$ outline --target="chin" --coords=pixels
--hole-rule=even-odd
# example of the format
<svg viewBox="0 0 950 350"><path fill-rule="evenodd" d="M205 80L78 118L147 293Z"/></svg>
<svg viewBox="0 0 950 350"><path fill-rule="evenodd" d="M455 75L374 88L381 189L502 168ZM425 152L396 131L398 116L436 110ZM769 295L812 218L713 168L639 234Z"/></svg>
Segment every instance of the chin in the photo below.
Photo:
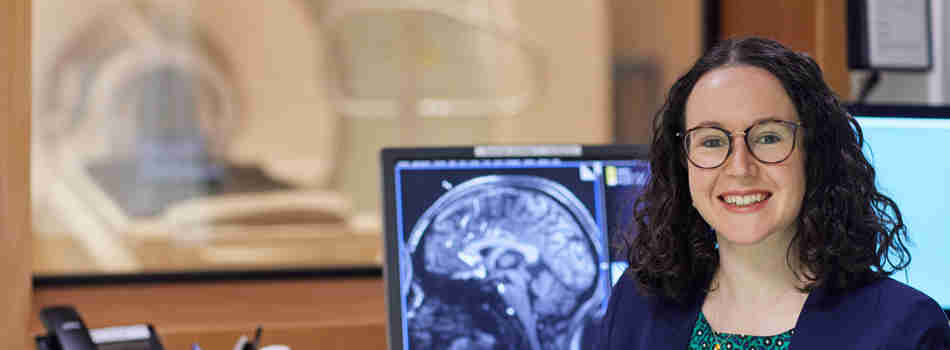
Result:
<svg viewBox="0 0 950 350"><path fill-rule="evenodd" d="M721 231L717 230L717 238L721 244L723 240L735 245L755 245L765 240L771 235L768 231L760 230L739 230Z"/></svg>

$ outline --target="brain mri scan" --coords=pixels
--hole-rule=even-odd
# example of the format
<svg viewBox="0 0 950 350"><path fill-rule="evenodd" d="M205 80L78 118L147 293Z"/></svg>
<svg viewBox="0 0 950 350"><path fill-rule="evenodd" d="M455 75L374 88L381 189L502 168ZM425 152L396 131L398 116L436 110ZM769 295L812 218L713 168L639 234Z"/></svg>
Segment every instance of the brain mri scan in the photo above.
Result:
<svg viewBox="0 0 950 350"><path fill-rule="evenodd" d="M401 274L410 349L580 349L585 325L599 314L601 304L607 292L606 277L598 266L607 259L600 231L589 211L577 197L560 184L537 176L493 175L477 177L450 188L430 206L415 224L402 250Z"/></svg>

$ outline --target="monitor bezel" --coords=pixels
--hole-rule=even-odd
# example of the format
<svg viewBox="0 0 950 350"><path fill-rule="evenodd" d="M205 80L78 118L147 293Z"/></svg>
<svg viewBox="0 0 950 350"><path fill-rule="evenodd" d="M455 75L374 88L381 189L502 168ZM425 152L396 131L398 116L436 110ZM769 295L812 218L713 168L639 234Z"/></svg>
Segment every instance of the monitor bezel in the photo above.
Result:
<svg viewBox="0 0 950 350"><path fill-rule="evenodd" d="M903 118L945 119L950 118L950 105L934 105L912 104L849 104L845 106L848 112L854 117L880 117Z"/></svg>
<svg viewBox="0 0 950 350"><path fill-rule="evenodd" d="M383 148L380 153L380 160L382 176L383 238L383 277L385 293L387 341L389 350L404 350L402 339L402 320L398 271L390 268L398 268L394 261L398 256L398 245L396 241L398 234L396 215L395 190L395 167L398 161L405 160L472 159L535 158L546 158L566 160L616 160L620 159L649 160L648 145L611 144L609 145L519 145L510 147L525 148L562 148L579 147L581 154L550 154L546 155L513 153L506 156L498 156L482 157L476 156L476 149L481 146L431 147L403 147Z"/></svg>

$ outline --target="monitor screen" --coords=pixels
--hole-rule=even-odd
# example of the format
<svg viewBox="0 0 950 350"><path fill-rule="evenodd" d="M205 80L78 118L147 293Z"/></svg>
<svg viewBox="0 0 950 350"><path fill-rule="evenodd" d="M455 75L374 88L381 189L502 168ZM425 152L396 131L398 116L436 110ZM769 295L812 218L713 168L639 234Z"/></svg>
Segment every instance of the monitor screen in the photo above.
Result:
<svg viewBox="0 0 950 350"><path fill-rule="evenodd" d="M862 128L866 141L865 152L877 172L877 182L880 191L894 200L901 211L910 241L908 246L913 260L905 271L891 276L931 296L945 309L950 309L950 257L950 180L950 158L946 154L950 137L950 109L930 108L875 108L866 106L859 110L853 109L853 114Z"/></svg>
<svg viewBox="0 0 950 350"><path fill-rule="evenodd" d="M649 173L647 160L619 156L611 159L512 157L501 159L417 159L396 161L393 165L394 203L398 256L387 258L387 270L398 266L398 300L390 300L390 312L398 312L396 340L401 349L462 348L535 349L590 349L590 332L604 314L611 287L625 267L623 254L617 254L620 232L628 233L633 200L645 184Z"/></svg>

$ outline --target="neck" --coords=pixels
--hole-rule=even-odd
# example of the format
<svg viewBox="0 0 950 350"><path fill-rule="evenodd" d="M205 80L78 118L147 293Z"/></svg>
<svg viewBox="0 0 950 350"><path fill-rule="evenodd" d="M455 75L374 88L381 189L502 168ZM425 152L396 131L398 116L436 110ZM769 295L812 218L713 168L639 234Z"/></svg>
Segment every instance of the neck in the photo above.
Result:
<svg viewBox="0 0 950 350"><path fill-rule="evenodd" d="M767 305L788 294L798 292L803 283L796 272L800 271L794 254L788 255L792 234L774 234L762 241L752 245L737 245L720 238L719 251L720 265L714 277L712 287L717 294L728 301L750 305L758 304Z"/></svg>
<svg viewBox="0 0 950 350"><path fill-rule="evenodd" d="M731 243L720 237L719 252L720 264L713 278L710 292L706 296L702 309L712 327L720 332L765 336L777 334L794 328L807 297L800 289L804 284L795 271L806 272L799 268L794 254L786 258L793 234L773 234L761 242L749 245L745 244L741 245Z"/></svg>

